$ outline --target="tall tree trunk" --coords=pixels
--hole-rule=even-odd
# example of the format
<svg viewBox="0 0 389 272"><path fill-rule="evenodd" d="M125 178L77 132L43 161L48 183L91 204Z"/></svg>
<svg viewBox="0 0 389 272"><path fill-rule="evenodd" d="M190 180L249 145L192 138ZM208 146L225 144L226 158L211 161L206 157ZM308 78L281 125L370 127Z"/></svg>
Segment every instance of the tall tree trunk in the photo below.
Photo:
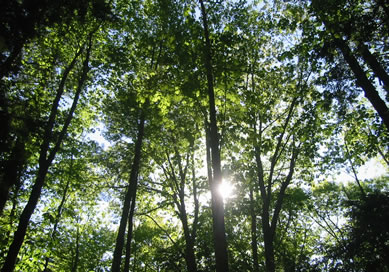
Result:
<svg viewBox="0 0 389 272"><path fill-rule="evenodd" d="M51 135L57 113L58 105L64 91L64 87L68 77L70 71L74 68L78 58L82 53L84 49L82 46L76 53L72 60L66 68L63 74L57 90L56 96L53 103L50 114L47 126L46 126L45 130L43 143L41 147L46 157L49 147L49 143L48 143L51 139ZM12 152L17 153L16 162L12 153L11 159L5 163L12 165L6 165L4 171L4 179L0 183L0 189L1 193L0 202L0 214L8 198L9 190L13 185L15 181L15 177L16 173L13 169L19 164L20 156L20 149L18 144L19 138L16 142L14 150ZM5 94L2 94L2 97L6 98ZM23 143L23 141L20 142Z"/></svg>
<svg viewBox="0 0 389 272"><path fill-rule="evenodd" d="M196 220L196 206L194 213L195 218L192 227L194 231L191 233L189 226L188 219L185 202L185 193L186 175L189 163L190 153L192 153L192 162L194 162L193 155L193 149L194 143L195 142L191 141L186 158L186 163L185 167L183 167L178 149L175 149L176 155L178 159L179 173L180 178L179 195L179 202L180 200L179 210L180 218L183 226L185 241L185 257L187 268L189 272L197 272L197 267L194 249L195 236ZM196 195L197 193L195 185L193 188L194 192L193 193L195 198L194 200L196 205ZM192 178L195 179L194 164L192 166ZM172 172L175 169L172 167Z"/></svg>
<svg viewBox="0 0 389 272"><path fill-rule="evenodd" d="M26 233L30 218L36 206L41 193L45 178L49 167L49 162L40 163L37 177L31 193L29 200L22 213L19 220L19 224L14 236L13 242L11 244L4 264L1 272L10 272L14 270L15 263Z"/></svg>
<svg viewBox="0 0 389 272"><path fill-rule="evenodd" d="M13 271L16 263L17 256L23 243L29 222L32 215L39 200L48 170L58 151L66 135L68 126L69 126L85 83L89 69L89 60L92 47L92 33L89 37L89 44L83 65L81 77L79 79L76 93L74 97L73 102L61 131L54 146L50 152L50 144L52 141L53 128L56 117L60 99L64 90L63 90L66 78L71 69L66 69L63 76L53 104L51 110L48 123L45 130L43 141L40 149L38 173L28 201L24 209L21 214L18 227L14 235L14 239L10 246L5 262L1 271L4 272L9 272ZM68 68L72 66L73 60L71 64ZM73 66L74 68L75 60Z"/></svg>
<svg viewBox="0 0 389 272"><path fill-rule="evenodd" d="M195 258L194 247L194 237L191 236L191 233L189 228L188 221L185 204L184 199L184 193L183 190L180 194L180 201L181 203L180 208L180 212L179 212L184 232L185 242L185 259L187 266L187 270L190 272L197 272L197 267Z"/></svg>
<svg viewBox="0 0 389 272"><path fill-rule="evenodd" d="M270 221L269 211L270 209L270 205L269 201L264 202L266 203L262 203L263 207L262 214L262 228L264 240L265 263L265 270L268 272L274 272L275 270L275 262L274 251L274 247L273 243L274 233L272 233L272 229L269 223Z"/></svg>
<svg viewBox="0 0 389 272"><path fill-rule="evenodd" d="M264 237L265 257L265 271L268 272L274 272L275 270L275 259L274 252L273 237L269 231L262 230L264 231Z"/></svg>
<svg viewBox="0 0 389 272"><path fill-rule="evenodd" d="M256 220L255 203L252 186L250 184L250 190L249 194L250 198L250 207L251 227L251 241L253 260L253 271L255 272L259 272L258 252L257 235L257 224Z"/></svg>
<svg viewBox="0 0 389 272"><path fill-rule="evenodd" d="M261 213L261 223L264 240L265 262L265 270L268 272L275 272L274 252L273 243L273 238L271 234L269 210L270 210L271 191L267 191L265 186L264 173L261 156L261 147L257 145L254 146L257 169L258 183L262 202ZM259 134L259 138L261 141L262 131L262 124L260 121ZM257 133L255 125L254 127L255 134ZM277 154L276 152L273 156L275 158ZM279 140L277 145L280 145L280 140Z"/></svg>
<svg viewBox="0 0 389 272"><path fill-rule="evenodd" d="M205 41L205 47L204 54L208 88L209 107L210 127L210 142L213 176L211 184L212 209L213 219L213 234L215 250L216 268L216 272L229 272L228 257L227 244L225 230L223 197L218 192L218 188L222 182L221 163L219 145L218 126L217 128L214 88L212 61L212 51L208 27L207 16L203 0L199 0L201 7Z"/></svg>
<svg viewBox="0 0 389 272"><path fill-rule="evenodd" d="M131 246L133 230L133 221L135 209L136 202L136 198L137 186L135 186L132 197L131 201L130 214L129 212L128 225L127 235L126 248L126 252L124 270L122 271L126 272L129 272L130 270L130 262L131 250Z"/></svg>
<svg viewBox="0 0 389 272"><path fill-rule="evenodd" d="M133 268L133 272L137 271L136 270L137 256L136 243L134 246L134 253ZM147 267L147 265L144 266Z"/></svg>
<svg viewBox="0 0 389 272"><path fill-rule="evenodd" d="M199 213L199 201L197 193L197 187L195 171L195 166L194 151L192 154L192 184L193 190L194 210L194 217L192 227L192 231L191 235L192 237L193 243L194 245L195 241L197 234L198 217Z"/></svg>
<svg viewBox="0 0 389 272"><path fill-rule="evenodd" d="M274 197L273 195L272 186L274 183L273 177L275 173L275 168L281 155L285 151L284 147L288 144L288 136L283 144L285 134L293 114L298 99L294 96L289 107L288 114L282 127L280 135L278 136L277 143L275 150L271 158L269 174L265 183L265 179L261 155L261 146L256 143L254 146L257 169L258 183L261 195L262 205L262 209L261 213L262 217L262 229L264 238L265 260L265 270L268 272L275 272L274 239L278 219L281 210L286 188L290 183L293 175L299 147L297 147L292 143L293 147L291 159L290 160L289 171L284 181L281 182L281 187L275 199L275 205L274 210L272 213L271 201ZM261 145L262 133L262 122L260 122L258 132L256 126L253 127L255 133L258 137Z"/></svg>
<svg viewBox="0 0 389 272"><path fill-rule="evenodd" d="M168 170L162 166L164 172L167 179L171 181L173 185L171 187L174 192L173 196L173 200L176 206L178 215L182 225L184 233L185 243L185 252L184 256L188 272L197 272L197 267L194 248L194 245L196 233L196 227L198 219L198 208L197 189L195 180L194 157L194 152L192 151L194 143L192 140L188 149L186 156L186 163L185 168L182 164L181 156L177 148L175 146L175 155L178 166L179 174L179 179L175 173L175 168L170 159L167 152L167 159L169 164L170 170ZM185 202L185 188L187 179L186 178L188 166L189 165L190 153L192 153L192 176L193 182L194 212L194 219L192 228L192 232L189 227L188 218Z"/></svg>
<svg viewBox="0 0 389 272"><path fill-rule="evenodd" d="M367 77L365 71L361 67L356 59L353 55L349 47L345 41L341 39L335 39L335 43L341 51L344 58L350 67L354 74L357 80L357 84L364 90L365 97L369 100L372 105L381 118L388 131L389 129L389 110L385 102L380 98L379 94L373 85Z"/></svg>
<svg viewBox="0 0 389 272"><path fill-rule="evenodd" d="M383 82L385 90L389 95L389 76L388 74L382 66L374 55L373 55L365 44L361 43L359 47L359 51L361 52L362 56L365 61L373 71L375 75L379 78L379 80Z"/></svg>
<svg viewBox="0 0 389 272"><path fill-rule="evenodd" d="M134 158L133 161L130 175L130 179L123 206L121 219L114 252L111 270L111 272L120 272L121 258L124 245L125 235L125 231L129 215L131 202L136 200L132 198L136 195L136 191L137 184L138 174L140 166L141 154L141 149L144 133L145 113L145 109L141 109L141 115L140 120L138 126L138 131L137 140L135 146ZM135 208L135 202L134 205Z"/></svg>
<svg viewBox="0 0 389 272"><path fill-rule="evenodd" d="M271 207L271 197L272 193L269 191L264 195L262 197L262 227L264 238L265 259L266 271L269 272L274 272L275 270L274 240L274 237L276 232L277 224L285 195L286 190L290 183L292 179L299 150L299 147L294 147L290 161L289 172L285 179L281 184L281 186L276 198L274 210L270 219ZM269 179L268 182L270 184L273 182ZM259 179L263 179L263 177Z"/></svg>
<svg viewBox="0 0 389 272"><path fill-rule="evenodd" d="M79 226L77 222L76 237L76 244L74 260L72 267L72 272L77 272L79 260L80 251L79 246L80 235L79 230Z"/></svg>
<svg viewBox="0 0 389 272"><path fill-rule="evenodd" d="M389 110L385 102L379 95L379 94L374 86L370 81L366 75L366 73L362 67L361 67L350 48L347 42L341 38L335 37L334 33L343 34L345 33L339 33L338 28L333 26L333 24L327 20L326 16L320 16L323 14L322 10L319 10L320 6L320 1L315 1L314 8L316 11L317 16L319 16L329 32L332 36L333 41L335 45L340 51L342 53L343 57L348 64L355 76L357 85L363 90L365 96L370 102L382 120L388 131L389 129ZM362 43L362 54L367 58L366 61L368 64L374 66L371 68L383 76L378 70L377 64L369 57L370 52L365 51Z"/></svg>

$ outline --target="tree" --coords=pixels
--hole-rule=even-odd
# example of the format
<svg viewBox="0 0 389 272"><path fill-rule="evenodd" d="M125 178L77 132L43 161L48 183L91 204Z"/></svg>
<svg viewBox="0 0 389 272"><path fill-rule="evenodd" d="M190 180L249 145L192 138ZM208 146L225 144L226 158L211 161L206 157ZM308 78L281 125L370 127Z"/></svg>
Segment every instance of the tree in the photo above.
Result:
<svg viewBox="0 0 389 272"><path fill-rule="evenodd" d="M187 270L193 272L197 272L197 266L195 254L195 244L198 225L199 208L198 191L198 181L196 177L195 158L195 143L198 132L195 128L199 125L195 123L197 118L194 115L193 122L184 124L189 118L190 114L183 109L178 108L174 110L181 113L172 112L170 120L174 121L175 126L166 130L166 140L161 143L165 150L161 150L162 157L158 160L164 174L166 183L170 190L164 189L164 192L169 196L169 200L175 204L177 214L181 222L184 234L185 242L185 259L187 266ZM190 223L189 205L193 205L192 223ZM193 201L188 201L187 195L188 190L193 196Z"/></svg>
<svg viewBox="0 0 389 272"><path fill-rule="evenodd" d="M351 3L328 1L323 9L323 2L312 1L310 8L319 21L324 24L326 31L323 36L327 39L325 42L324 52L329 52L328 48L334 47L338 49L344 60L348 65L355 77L357 85L363 89L365 97L368 99L388 129L389 125L389 111L385 101L380 95L376 86L372 83L363 67L358 61L358 55L360 54L362 58L373 71L374 75L387 85L388 75L376 57L370 51L366 43L372 46L378 41L380 36L386 37L386 34L381 35L381 31L385 32L385 26L379 17L378 23L375 19L377 16L370 13L380 9L378 3L372 3L370 8L364 8L364 2L355 1ZM350 47L350 42L355 42L357 47L354 53ZM337 16L341 9L345 12L346 16Z"/></svg>
<svg viewBox="0 0 389 272"><path fill-rule="evenodd" d="M277 271L374 270L373 265L385 271L387 255L385 224L386 216L379 206L385 207L387 178L368 181L357 171L371 159L388 166L388 132L386 118L389 82L387 69L388 5L381 0L355 1L299 1L223 1L219 2L176 0L95 0L48 3L40 1L6 1L0 5L0 65L1 85L0 118L4 127L0 134L0 260L4 271L107 271ZM219 187L228 183L233 185L233 195L220 195ZM342 169L355 179L348 183L337 173Z"/></svg>
<svg viewBox="0 0 389 272"><path fill-rule="evenodd" d="M121 219L115 249L114 256L112 264L112 271L120 271L120 266L125 234L125 230L128 222L132 222L132 216L134 215L134 211L136 198L137 182L141 156L141 150L144 132L145 116L145 112L147 109L147 105L141 110L141 114L138 125L138 133L136 142L135 146L134 155L131 171L129 183L125 197ZM129 227L128 229L129 233L132 233L132 223L129 223ZM129 239L129 243L132 241Z"/></svg>
<svg viewBox="0 0 389 272"><path fill-rule="evenodd" d="M220 151L218 129L216 117L213 70L212 65L212 50L209 32L207 14L203 1L200 0L202 19L203 23L205 44L204 51L204 58L205 60L204 65L206 70L208 91L209 107L209 123L209 136L209 147L208 147L211 153L212 174L209 178L212 199L213 225L213 230L215 250L216 266L216 271L221 272L228 272L228 261L227 244L225 232L224 213L223 198L217 191L222 181Z"/></svg>
<svg viewBox="0 0 389 272"><path fill-rule="evenodd" d="M322 199L318 198L315 200L311 209L318 213L318 224L329 234L322 243L323 257L319 264L323 268L323 264L330 269L336 269L340 271L364 271L368 270L377 271L385 271L387 268L386 255L388 251L383 242L387 233L385 223L385 212L380 208L384 208L386 195L385 190L384 180L379 179L368 181L363 181L362 184L366 191L366 195L362 195L356 184L350 184L346 187L342 188L334 183L326 183L321 186L316 187L315 194L326 194ZM327 215L323 208L323 203L329 211ZM347 221L343 223L339 223L338 219ZM378 192L383 189L385 192Z"/></svg>
<svg viewBox="0 0 389 272"><path fill-rule="evenodd" d="M1 5L0 26L1 31L0 42L0 104L1 108L0 119L4 125L0 139L0 149L1 153L0 164L0 185L1 191L0 214L2 213L10 188L18 183L26 166L29 155L27 146L31 140L31 134L42 132L36 129L42 126L41 120L34 119L36 115L35 109L23 99L29 96L24 94L14 97L14 89L20 87L18 83L21 77L25 80L33 80L20 74L18 70L30 69L32 65L37 74L42 73L48 78L53 76L53 71L50 70L51 57L58 60L60 52L58 48L59 37L71 28L74 22L83 23L87 18L88 9L92 11L93 15L100 19L108 18L108 6L102 1L94 1L91 5L86 1L58 1L54 3L46 3L46 1L37 1L33 3L29 1L2 1ZM36 51L31 56L34 46L40 46L47 54L40 61L36 58L41 52ZM51 44L53 48L47 49L54 32L62 32L55 39L58 44ZM16 109L22 106L27 107L30 112L23 115ZM30 64L27 59L37 61ZM33 84L25 89L32 89ZM48 52L55 48L56 52Z"/></svg>
<svg viewBox="0 0 389 272"><path fill-rule="evenodd" d="M388 195L384 193L373 192L353 203L350 210L351 220L350 224L351 228L348 232L348 237L345 253L345 262L349 264L349 260L353 260L351 267L356 267L357 272L366 270L375 271L386 271L389 267L388 259L389 249L385 241L388 240L388 215L387 211Z"/></svg>
<svg viewBox="0 0 389 272"><path fill-rule="evenodd" d="M57 139L53 139L53 130L55 121L57 114L59 103L64 91L64 87L68 76L71 70L73 69L78 57L82 52L84 48L79 48L72 61L65 69L58 87L57 91L44 132L43 141L40 149L39 158L39 167L35 183L28 202L20 217L18 228L14 235L13 241L9 249L6 260L1 271L13 271L17 256L24 239L29 221L39 199L44 182L49 168L55 156L58 151L63 140L66 134L75 110L82 90L87 79L87 75L89 68L89 62L92 46L93 30L89 35L86 46L86 53L74 98L69 112ZM54 147L50 150L50 144L54 141Z"/></svg>

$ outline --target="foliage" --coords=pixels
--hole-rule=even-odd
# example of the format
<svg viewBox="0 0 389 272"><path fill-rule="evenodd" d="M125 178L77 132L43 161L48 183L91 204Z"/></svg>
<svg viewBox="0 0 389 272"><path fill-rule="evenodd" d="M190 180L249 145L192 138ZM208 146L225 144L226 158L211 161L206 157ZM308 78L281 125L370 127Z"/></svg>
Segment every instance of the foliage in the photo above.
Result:
<svg viewBox="0 0 389 272"><path fill-rule="evenodd" d="M205 1L209 42L205 38L200 2L183 0L89 1L26 1L3 1L0 5L0 120L3 125L0 135L0 266L4 264L38 177L50 157L38 202L28 223L25 239L17 256L16 271L110 271L123 204L130 178L139 124L144 117L144 135L139 166L130 258L130 271L216 271L216 262L213 218L215 214L210 192L214 173L212 152L219 148L223 179L234 185L232 196L222 198L230 271L388 271L388 201L389 133L385 116L375 102L383 108L388 107L388 4L382 0L270 1ZM210 111L208 95L210 78L213 85L218 145L210 146ZM367 178L358 170L372 160L378 161L387 172L381 177ZM79 100L73 114L70 107L78 92ZM352 181L338 175L342 170L351 175ZM376 92L375 100L369 96L369 91ZM195 266L189 267L189 259L194 260ZM211 65L204 65L209 57Z"/></svg>

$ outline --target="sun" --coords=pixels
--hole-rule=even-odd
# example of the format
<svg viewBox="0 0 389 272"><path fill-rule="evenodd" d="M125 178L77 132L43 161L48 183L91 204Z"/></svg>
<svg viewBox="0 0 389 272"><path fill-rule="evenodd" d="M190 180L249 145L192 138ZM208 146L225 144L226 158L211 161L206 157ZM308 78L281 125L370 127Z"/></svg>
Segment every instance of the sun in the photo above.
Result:
<svg viewBox="0 0 389 272"><path fill-rule="evenodd" d="M224 180L223 180L221 184L220 184L218 188L218 192L223 198L224 199L230 198L234 196L233 194L235 189L233 185L230 183Z"/></svg>

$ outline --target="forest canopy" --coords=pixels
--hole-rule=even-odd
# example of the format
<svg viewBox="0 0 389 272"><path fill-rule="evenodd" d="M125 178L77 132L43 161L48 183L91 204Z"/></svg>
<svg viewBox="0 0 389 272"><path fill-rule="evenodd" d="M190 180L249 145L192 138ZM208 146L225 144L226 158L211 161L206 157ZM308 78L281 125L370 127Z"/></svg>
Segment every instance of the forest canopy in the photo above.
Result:
<svg viewBox="0 0 389 272"><path fill-rule="evenodd" d="M0 272L25 271L186 271L190 272L267 271L389 271L389 3L382 0L251 0L195 0L96 0L22 1L6 0L0 3Z"/></svg>

